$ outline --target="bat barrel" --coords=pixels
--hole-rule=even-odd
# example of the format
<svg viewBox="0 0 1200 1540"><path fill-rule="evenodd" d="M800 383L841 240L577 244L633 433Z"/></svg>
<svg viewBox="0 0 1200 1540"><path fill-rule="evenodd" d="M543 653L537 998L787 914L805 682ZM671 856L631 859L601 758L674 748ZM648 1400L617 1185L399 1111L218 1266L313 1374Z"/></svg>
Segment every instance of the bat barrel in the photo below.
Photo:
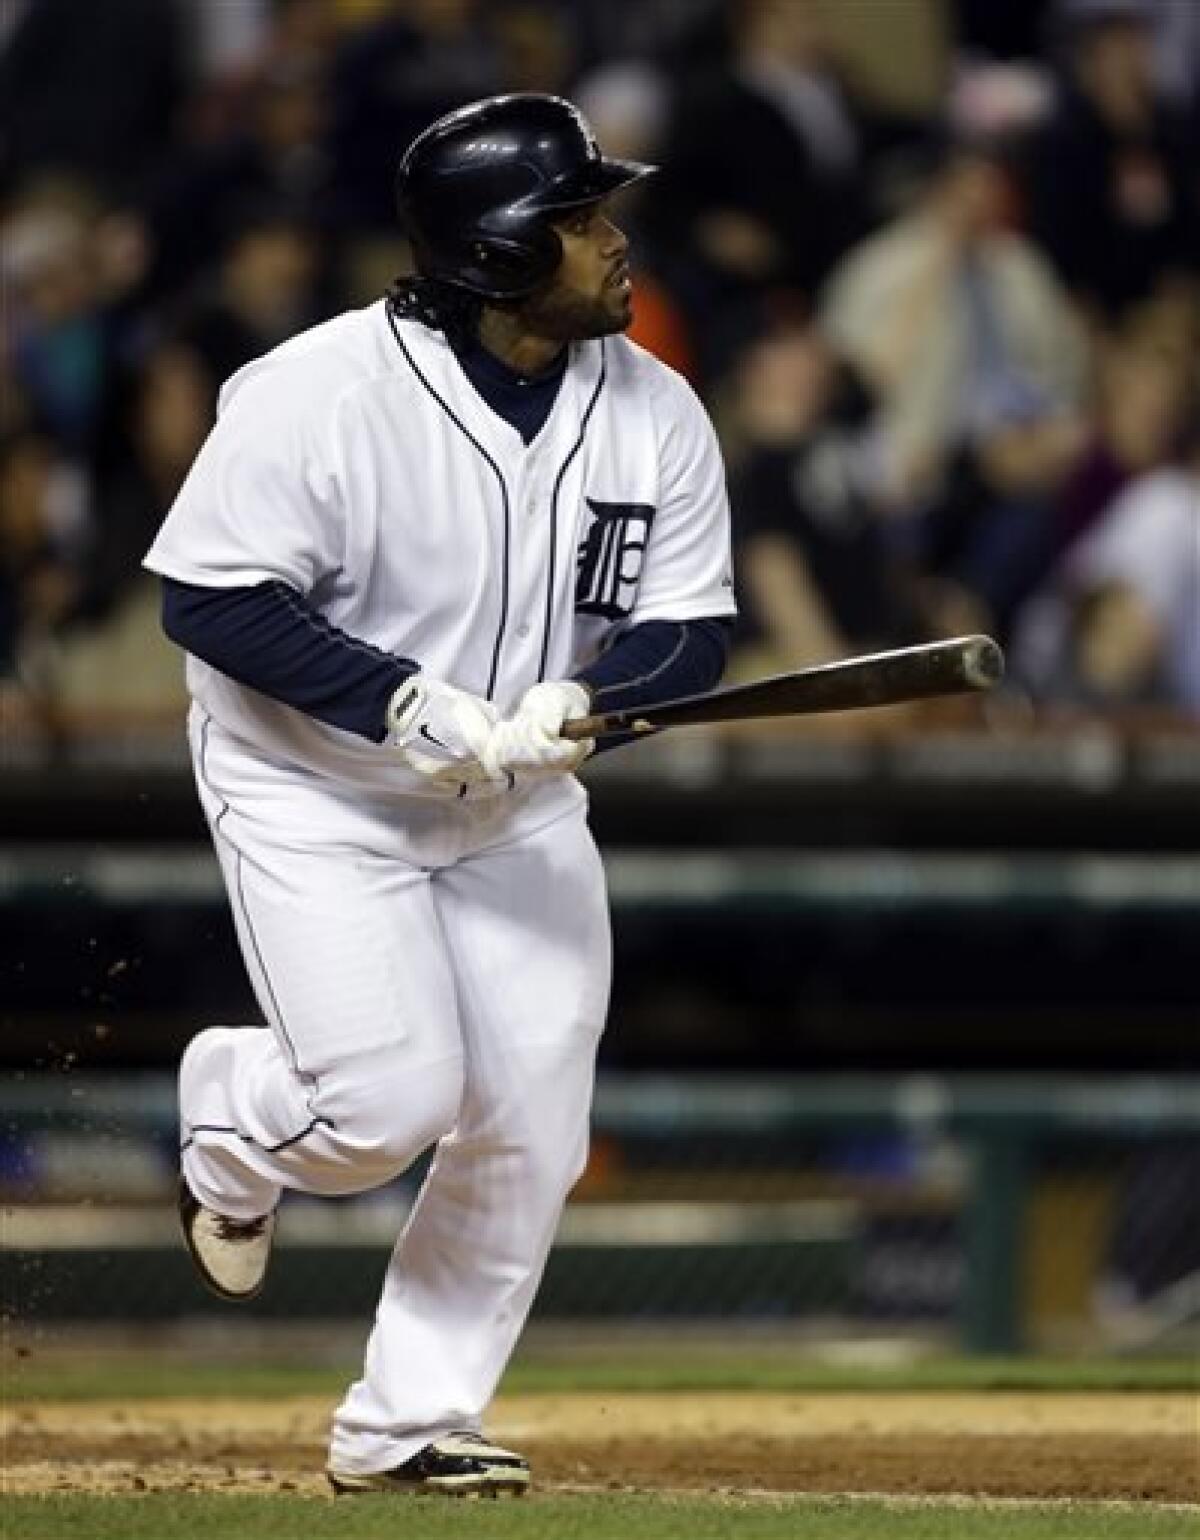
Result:
<svg viewBox="0 0 1200 1540"><path fill-rule="evenodd" d="M573 739L623 732L644 733L671 726L773 718L883 706L990 689L1003 677L1004 661L1000 646L990 637L979 634L853 658L682 699L583 718L564 724L563 735Z"/></svg>
<svg viewBox="0 0 1200 1540"><path fill-rule="evenodd" d="M1003 654L998 644L987 635L975 635L850 661L860 667L865 690L876 689L880 705L952 693L990 689L1003 678L1004 666ZM837 695L844 686L845 674L833 680L839 665L832 665L830 675L833 692ZM877 670L872 674L872 663L877 664Z"/></svg>

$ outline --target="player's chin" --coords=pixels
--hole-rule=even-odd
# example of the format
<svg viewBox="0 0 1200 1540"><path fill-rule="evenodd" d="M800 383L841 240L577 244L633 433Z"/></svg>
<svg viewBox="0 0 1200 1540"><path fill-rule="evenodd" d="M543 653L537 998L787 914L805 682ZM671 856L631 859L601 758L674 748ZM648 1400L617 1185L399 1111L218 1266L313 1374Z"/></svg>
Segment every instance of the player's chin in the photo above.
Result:
<svg viewBox="0 0 1200 1540"><path fill-rule="evenodd" d="M593 310L594 329L590 335L597 336L609 335L626 330L633 322L633 309L631 293L614 288L605 290Z"/></svg>
<svg viewBox="0 0 1200 1540"><path fill-rule="evenodd" d="M616 295L614 307L616 314L616 321L615 330L624 330L632 324L634 317L632 295L626 293Z"/></svg>

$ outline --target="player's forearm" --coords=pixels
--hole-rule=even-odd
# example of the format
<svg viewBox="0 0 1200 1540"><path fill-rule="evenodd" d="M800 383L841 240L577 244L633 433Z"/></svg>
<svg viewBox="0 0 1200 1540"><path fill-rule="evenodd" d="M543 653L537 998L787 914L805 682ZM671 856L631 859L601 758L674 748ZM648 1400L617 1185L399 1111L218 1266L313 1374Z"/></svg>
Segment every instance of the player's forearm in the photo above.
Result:
<svg viewBox="0 0 1200 1540"><path fill-rule="evenodd" d="M732 624L726 619L705 618L691 621L649 621L630 629L597 659L573 676L592 692L595 711L621 710L711 690L720 681L727 659ZM628 742L624 736L601 740L597 752Z"/></svg>
<svg viewBox="0 0 1200 1540"><path fill-rule="evenodd" d="M229 677L324 722L380 743L384 739L387 703L398 686L418 665L376 648L335 628L296 591L281 582L221 590L163 579L163 627L173 641Z"/></svg>

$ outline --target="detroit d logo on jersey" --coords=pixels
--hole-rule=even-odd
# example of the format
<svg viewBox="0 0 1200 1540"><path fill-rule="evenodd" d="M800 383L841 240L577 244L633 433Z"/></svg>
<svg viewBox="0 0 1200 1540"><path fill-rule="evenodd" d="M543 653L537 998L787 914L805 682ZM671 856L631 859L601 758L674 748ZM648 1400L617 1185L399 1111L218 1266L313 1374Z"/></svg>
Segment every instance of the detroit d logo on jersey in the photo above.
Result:
<svg viewBox="0 0 1200 1540"><path fill-rule="evenodd" d="M632 610L650 531L656 510L652 505L601 501L586 497L591 519L578 550L575 611L614 620L627 616Z"/></svg>

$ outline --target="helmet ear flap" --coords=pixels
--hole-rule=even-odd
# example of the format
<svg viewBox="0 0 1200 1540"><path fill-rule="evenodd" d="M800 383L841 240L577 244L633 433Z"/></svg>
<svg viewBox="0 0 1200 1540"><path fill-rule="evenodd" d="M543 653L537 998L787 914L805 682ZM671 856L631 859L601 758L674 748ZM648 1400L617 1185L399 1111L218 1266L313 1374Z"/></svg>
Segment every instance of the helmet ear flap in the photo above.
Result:
<svg viewBox="0 0 1200 1540"><path fill-rule="evenodd" d="M471 242L463 270L464 276L474 279L479 292L500 297L520 298L531 292L553 275L562 259L562 244L557 234L547 222L530 220L519 236L485 232Z"/></svg>

